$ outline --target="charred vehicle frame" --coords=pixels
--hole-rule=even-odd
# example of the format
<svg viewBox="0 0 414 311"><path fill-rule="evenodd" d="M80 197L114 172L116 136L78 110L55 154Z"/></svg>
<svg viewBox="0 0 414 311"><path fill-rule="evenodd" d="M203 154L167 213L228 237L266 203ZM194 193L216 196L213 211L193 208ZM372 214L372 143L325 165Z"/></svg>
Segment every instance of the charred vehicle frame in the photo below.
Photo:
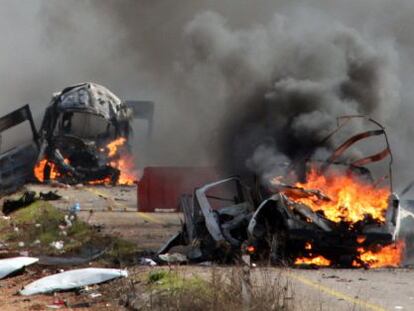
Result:
<svg viewBox="0 0 414 311"><path fill-rule="evenodd" d="M279 183L275 185L267 185L267 190L257 186L252 189L243 184L240 178L234 177L211 183L195 190L193 195L184 195L181 200L181 207L184 217L183 230L172 238L159 250L158 254L166 253L174 246L185 245L188 258L193 261L214 260L224 262L237 259L242 253L249 253L257 260L269 261L273 264L292 264L295 258L313 253L320 254L329 259L333 264L341 266L351 266L355 261L363 267L364 263L358 262L357 249L362 246L367 248L390 244L396 241L400 223L400 202L398 196L392 192L392 155L385 130L377 121L361 116L352 116L339 119L337 128L323 140L329 139L351 120L357 118L363 118L375 125L376 129L354 135L338 147L326 161L313 163L306 154L299 162L291 164L290 169L308 170L311 166L318 165L320 171L327 171L332 167L338 167L373 184L379 183L385 180L389 181L390 195L387 203L388 207L384 216L385 221L381 223L367 217L351 226L344 221L336 223L326 218L323 213L314 211L305 204L293 202L285 192L294 192L299 195L316 197L321 201L330 199L317 189L305 189L294 185ZM375 136L385 137L386 148L379 153L354 161L350 164L337 161L345 151L357 142ZM386 176L379 180L374 181L369 170L363 166L389 158L389 170ZM233 196L220 197L208 194L209 190L232 182L236 183L239 190L235 191ZM211 200L227 200L228 204L220 208L215 207ZM268 197L264 200L253 200L253 198ZM306 176L306 171L298 174ZM311 243L312 249L305 247Z"/></svg>
<svg viewBox="0 0 414 311"><path fill-rule="evenodd" d="M37 131L30 109L28 105L16 110L0 119L0 133L28 120L32 129L33 143L17 147L2 153L0 157L1 164L0 169L1 182L0 193L10 193L29 181L34 180L33 171L35 165L44 159L48 159L41 169L41 181L50 181L53 171L58 172L54 177L59 181L70 184L85 183L97 180L107 179L113 184L117 183L120 171L110 165L111 160L106 153L101 152L109 141L122 137L127 142L131 132L131 119L145 119L148 123L148 136L151 135L154 108L154 104L149 101L122 101L106 88L95 83L88 82L65 88L61 92L54 94L43 118L40 129ZM129 144L125 144L127 149Z"/></svg>

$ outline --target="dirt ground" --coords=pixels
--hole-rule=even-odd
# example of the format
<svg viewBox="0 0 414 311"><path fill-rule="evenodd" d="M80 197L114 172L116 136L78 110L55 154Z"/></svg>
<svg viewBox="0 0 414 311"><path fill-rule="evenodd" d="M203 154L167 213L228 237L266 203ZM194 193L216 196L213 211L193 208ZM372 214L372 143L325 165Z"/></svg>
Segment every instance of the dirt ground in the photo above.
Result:
<svg viewBox="0 0 414 311"><path fill-rule="evenodd" d="M253 275L259 276L266 272L267 277L283 278L292 286L298 310L414 310L414 270L404 269L359 270L353 269L320 269L316 270L298 269L253 268ZM29 185L29 189L37 191L57 190L63 199L52 203L60 209L65 210L78 201L81 206L80 216L82 220L101 227L104 233L123 238L137 244L140 251L155 251L174 233L180 229L180 213L161 213L147 214L137 212L136 187L89 187L53 188L37 185ZM30 282L43 276L55 273L58 268L34 265L26 269L23 274L0 281L0 310L49 310L57 307L54 302L66 301L68 307L60 307L64 310L121 310L120 306L106 297L105 293L110 292L119 281L112 282L93 288L91 292L82 293L70 292L51 295L41 295L26 297L16 295L17 291ZM179 268L191 273L208 276L212 267L187 266ZM156 268L139 266L127 267L132 277ZM104 295L94 299L89 295L95 290ZM100 266L98 261L87 266ZM231 267L218 267L227 270Z"/></svg>
<svg viewBox="0 0 414 311"><path fill-rule="evenodd" d="M50 202L61 210L68 210L74 203L80 203L81 209L79 216L84 221L101 228L102 233L116 237L121 237L138 245L138 249L144 251L156 251L162 243L180 228L180 214L167 213L147 214L137 212L137 187L84 187L57 188L43 185L27 185L28 190L39 192L57 191L62 196L61 200ZM17 276L0 280L0 310L46 310L54 308L53 303L65 300L70 309L83 310L119 310L119 306L107 301L103 298L90 298L88 294L80 295L73 292L61 293L54 295L40 295L28 297L21 297L16 294L23 286L41 277L52 274L57 272L58 268L35 265L27 268L25 273ZM100 263L93 263L89 266L96 266ZM81 307L86 304L90 307Z"/></svg>
<svg viewBox="0 0 414 311"><path fill-rule="evenodd" d="M43 185L29 185L28 188L33 191L44 192L58 190L58 193L62 196L62 200L57 201L53 201L53 205L63 210L67 209L74 204L78 202L81 206L80 218L92 225L97 225L102 226L103 233L108 235L121 237L138 244L140 250L147 250L156 251L160 246L166 240L180 229L180 217L182 216L177 213L142 213L138 212L137 203L137 189L133 186L128 186L108 187L104 186L90 187L87 186L58 189Z"/></svg>

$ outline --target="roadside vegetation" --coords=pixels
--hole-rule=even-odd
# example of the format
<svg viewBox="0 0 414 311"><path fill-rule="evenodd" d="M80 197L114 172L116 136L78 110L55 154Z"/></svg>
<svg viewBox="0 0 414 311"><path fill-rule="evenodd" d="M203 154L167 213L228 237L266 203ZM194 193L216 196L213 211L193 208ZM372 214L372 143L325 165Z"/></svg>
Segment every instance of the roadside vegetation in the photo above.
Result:
<svg viewBox="0 0 414 311"><path fill-rule="evenodd" d="M16 252L28 251L30 255L56 256L60 256L98 251L105 253L105 260L117 261L119 263L124 263L128 262L128 257L133 257L137 250L137 246L134 244L119 238L101 235L99 228L95 228L87 223L75 218L69 218L69 214L66 211L58 209L49 203L44 201L37 201L26 207L20 209L9 215L9 217L0 217L0 248Z"/></svg>
<svg viewBox="0 0 414 311"><path fill-rule="evenodd" d="M282 310L286 311L294 310L294 295L290 284L280 278L265 272L261 275L251 279L251 286L247 285L243 279L243 268L232 268L224 270L217 268L208 269L209 272L189 273L179 268L172 268L168 269L155 269L143 275L139 275L125 280L123 286L119 286L120 304L130 310L216 310L236 311L241 310Z"/></svg>

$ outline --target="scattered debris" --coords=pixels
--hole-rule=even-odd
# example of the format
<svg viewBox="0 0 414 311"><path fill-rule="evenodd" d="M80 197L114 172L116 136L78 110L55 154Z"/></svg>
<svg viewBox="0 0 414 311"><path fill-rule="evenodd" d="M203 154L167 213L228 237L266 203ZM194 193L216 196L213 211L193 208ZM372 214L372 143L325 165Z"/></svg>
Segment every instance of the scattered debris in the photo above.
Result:
<svg viewBox="0 0 414 311"><path fill-rule="evenodd" d="M155 266L158 264L155 261L149 258L142 258L141 257L140 262L141 265Z"/></svg>
<svg viewBox="0 0 414 311"><path fill-rule="evenodd" d="M69 211L70 215L74 215L75 216L80 212L81 208L80 203L76 202L78 203L76 203L72 206L69 209Z"/></svg>
<svg viewBox="0 0 414 311"><path fill-rule="evenodd" d="M52 201L59 200L63 197L56 192L58 191L50 191L46 193L41 192L39 193L39 197L41 200L48 201Z"/></svg>
<svg viewBox="0 0 414 311"><path fill-rule="evenodd" d="M13 273L22 269L27 266L31 265L35 263L39 260L38 258L28 257L13 257L15 258L1 259L0 262L0 279L1 279Z"/></svg>
<svg viewBox="0 0 414 311"><path fill-rule="evenodd" d="M171 254L167 253L165 254L161 254L157 257L162 261L170 264L179 263L184 263L188 262L188 258L184 255L179 253L173 253Z"/></svg>
<svg viewBox="0 0 414 311"><path fill-rule="evenodd" d="M39 265L54 266L72 266L86 264L91 262L103 256L107 252L106 248L102 250L98 250L89 255L90 251L88 249L88 254L84 254L82 257L81 250L79 255L75 256L60 257L54 256L39 256Z"/></svg>
<svg viewBox="0 0 414 311"><path fill-rule="evenodd" d="M67 302L64 300L56 298L51 305L49 305L45 306L51 309L60 309L66 307L68 307Z"/></svg>
<svg viewBox="0 0 414 311"><path fill-rule="evenodd" d="M24 287L19 293L24 296L59 291L74 289L89 285L102 283L113 279L128 276L128 272L125 270L98 268L86 268L84 269L77 269L56 274L45 277L31 283Z"/></svg>
<svg viewBox="0 0 414 311"><path fill-rule="evenodd" d="M62 250L64 246L64 242L62 241L55 241L49 244L51 245L49 246L53 247L58 250Z"/></svg>
<svg viewBox="0 0 414 311"><path fill-rule="evenodd" d="M3 212L6 216L17 210L28 206L36 201L36 192L30 191L26 191L20 198L15 200L11 199L5 200L3 204Z"/></svg>
<svg viewBox="0 0 414 311"><path fill-rule="evenodd" d="M61 199L61 196L57 194L57 191L45 193L40 192L38 196L35 191L25 191L22 196L18 199L6 199L3 204L3 210L2 210L5 215L8 215L20 209L28 206L37 201L37 200L52 201Z"/></svg>

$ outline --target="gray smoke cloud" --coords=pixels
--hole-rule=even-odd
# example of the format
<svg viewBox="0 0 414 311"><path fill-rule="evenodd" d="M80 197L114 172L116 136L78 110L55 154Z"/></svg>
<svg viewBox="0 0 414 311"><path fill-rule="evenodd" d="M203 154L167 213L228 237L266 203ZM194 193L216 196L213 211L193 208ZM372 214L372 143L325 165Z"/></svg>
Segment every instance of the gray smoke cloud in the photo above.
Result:
<svg viewBox="0 0 414 311"><path fill-rule="evenodd" d="M273 149L272 153L276 160L283 155L293 160L314 149L324 136L335 127L337 116L348 115L369 115L386 121L391 115L389 107L397 108L400 102L396 52L393 45L384 40L373 43L355 30L333 20L317 11L300 9L286 15L276 14L269 23L240 30L230 28L225 18L215 12L206 12L198 15L186 26L186 38L189 43L190 74L196 73L211 80L219 81L228 116L222 124L221 134L224 139L222 149L225 168L232 168L236 174L250 168L257 173L269 171L269 163L277 162L269 155L269 149Z"/></svg>
<svg viewBox="0 0 414 311"><path fill-rule="evenodd" d="M0 88L1 112L7 112L20 105L30 101L39 119L52 93L68 85L84 81L94 81L104 85L124 99L148 99L156 102L154 137L149 145L137 147L140 165L207 165L218 164L238 171L251 170L261 174L270 170L274 163L294 158L314 145L334 125L336 116L347 114L369 114L387 125L394 151L396 180L402 185L414 175L409 155L414 151L410 138L413 130L402 125L411 123L414 40L412 33L414 6L411 1L361 0L339 1L325 0L305 1L301 0L281 1L266 0L250 1L194 1L184 0L179 3L164 0L144 1L73 1L55 2L37 0L28 2L3 1L0 23L3 34L3 54L0 60L3 76Z"/></svg>

